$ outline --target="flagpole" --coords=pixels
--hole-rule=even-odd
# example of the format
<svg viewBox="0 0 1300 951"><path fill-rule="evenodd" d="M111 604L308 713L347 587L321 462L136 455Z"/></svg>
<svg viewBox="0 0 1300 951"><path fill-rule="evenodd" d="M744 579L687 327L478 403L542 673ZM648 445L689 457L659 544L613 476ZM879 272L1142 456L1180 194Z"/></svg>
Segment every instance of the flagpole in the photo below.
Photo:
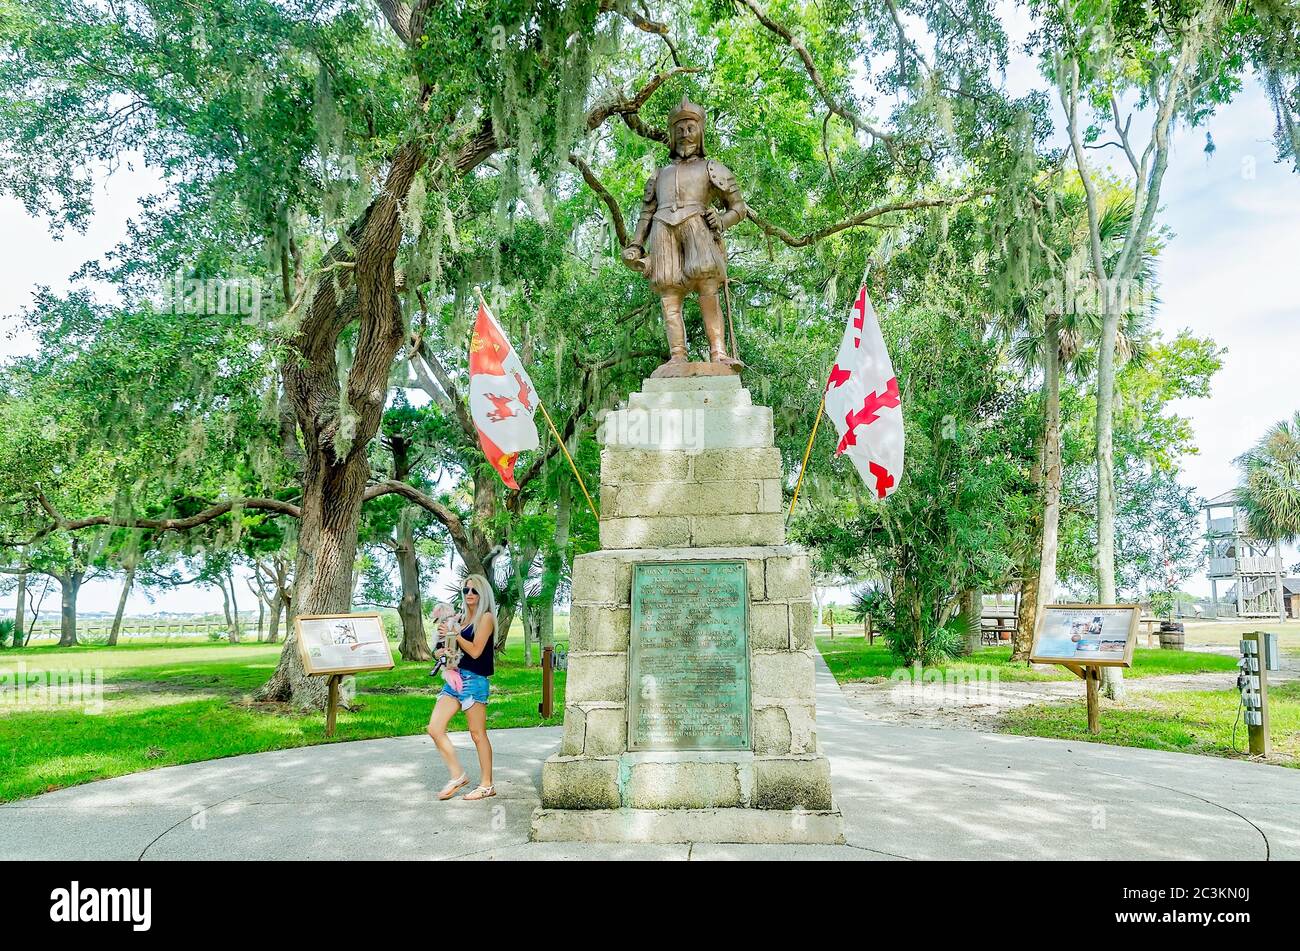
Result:
<svg viewBox="0 0 1300 951"><path fill-rule="evenodd" d="M560 448L569 464L587 502L589 508L595 518L599 521L599 514L577 467L547 410L539 394L535 394L538 408L542 411L544 417ZM480 286L476 284L475 290L481 305L490 312Z"/></svg>
<svg viewBox="0 0 1300 951"><path fill-rule="evenodd" d="M599 521L599 515L573 459L547 411L544 404L539 397L537 402L553 434L572 470L578 482L589 507L594 517Z"/></svg>
<svg viewBox="0 0 1300 951"><path fill-rule="evenodd" d="M792 516L799 494L803 479L820 420L823 414L825 403L825 394L823 394L801 465L800 471L789 510L787 514L787 519Z"/></svg>

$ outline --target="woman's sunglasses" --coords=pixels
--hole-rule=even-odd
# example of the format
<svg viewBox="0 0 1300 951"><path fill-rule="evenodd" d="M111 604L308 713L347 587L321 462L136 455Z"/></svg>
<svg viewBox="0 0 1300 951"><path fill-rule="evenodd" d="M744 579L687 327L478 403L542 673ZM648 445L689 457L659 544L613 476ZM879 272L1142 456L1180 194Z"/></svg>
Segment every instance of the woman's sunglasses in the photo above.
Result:
<svg viewBox="0 0 1300 951"><path fill-rule="evenodd" d="M462 588L462 594L465 595L473 594L477 594L474 588L468 587Z"/></svg>

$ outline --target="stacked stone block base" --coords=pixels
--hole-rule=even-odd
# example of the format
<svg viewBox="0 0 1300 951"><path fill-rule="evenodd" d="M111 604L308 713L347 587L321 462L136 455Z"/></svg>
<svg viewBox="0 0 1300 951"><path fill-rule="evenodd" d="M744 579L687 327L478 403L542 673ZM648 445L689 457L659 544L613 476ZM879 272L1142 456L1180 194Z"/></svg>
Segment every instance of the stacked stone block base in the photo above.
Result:
<svg viewBox="0 0 1300 951"><path fill-rule="evenodd" d="M776 842L841 842L843 825L832 800L829 765L816 744L811 583L806 555L784 543L780 455L772 446L771 410L754 406L736 376L650 380L602 425L601 550L575 559L563 738L560 750L543 764L542 807L534 817L533 836L537 840ZM744 561L747 579L751 749L734 751L628 751L628 681L633 567L637 562L670 561Z"/></svg>

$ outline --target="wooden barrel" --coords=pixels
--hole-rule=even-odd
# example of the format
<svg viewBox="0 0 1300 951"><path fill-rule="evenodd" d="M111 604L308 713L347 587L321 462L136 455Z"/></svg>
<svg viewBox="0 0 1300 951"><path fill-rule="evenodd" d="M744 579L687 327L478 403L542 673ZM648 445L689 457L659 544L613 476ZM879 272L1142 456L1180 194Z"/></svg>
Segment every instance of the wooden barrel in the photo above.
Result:
<svg viewBox="0 0 1300 951"><path fill-rule="evenodd" d="M1178 622L1161 622L1160 639L1161 649L1180 650L1185 650L1185 635L1183 623Z"/></svg>

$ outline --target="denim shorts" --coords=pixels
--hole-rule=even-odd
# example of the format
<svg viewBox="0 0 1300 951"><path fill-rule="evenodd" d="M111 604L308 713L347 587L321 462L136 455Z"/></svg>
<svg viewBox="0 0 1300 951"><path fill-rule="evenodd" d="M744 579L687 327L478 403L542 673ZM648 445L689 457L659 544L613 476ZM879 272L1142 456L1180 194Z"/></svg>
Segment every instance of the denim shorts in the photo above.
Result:
<svg viewBox="0 0 1300 951"><path fill-rule="evenodd" d="M439 695L447 695L458 701L462 711L468 710L476 701L486 705L489 699L490 685L488 678L471 671L462 669L458 671L462 679L462 689L458 691L454 690L450 684L444 683Z"/></svg>

